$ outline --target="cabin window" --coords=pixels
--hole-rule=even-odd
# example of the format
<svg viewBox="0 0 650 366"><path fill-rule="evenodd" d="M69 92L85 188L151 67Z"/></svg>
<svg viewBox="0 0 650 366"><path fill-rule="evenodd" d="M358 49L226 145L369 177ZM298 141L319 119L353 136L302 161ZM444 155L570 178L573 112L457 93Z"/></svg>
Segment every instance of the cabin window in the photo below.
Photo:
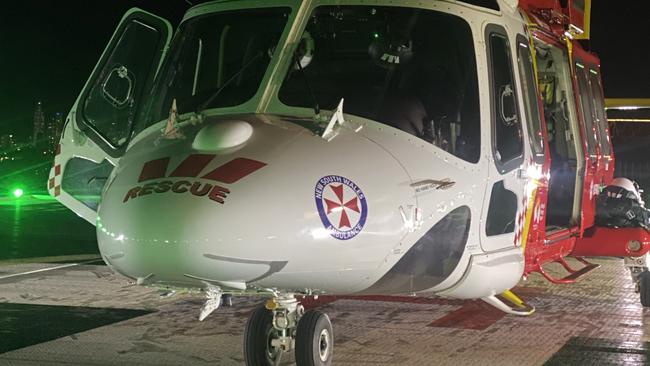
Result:
<svg viewBox="0 0 650 366"><path fill-rule="evenodd" d="M597 127L594 123L594 118L593 116L594 108L592 104L591 91L589 88L587 76L587 71L582 62L578 60L575 64L580 98L580 104L584 123L584 127L583 131L587 142L587 150L590 156L595 157L596 155L596 147L598 143L598 131Z"/></svg>
<svg viewBox="0 0 650 366"><path fill-rule="evenodd" d="M94 127L101 136L114 147L118 147L124 144L128 139L135 113L138 98L142 91L145 83L154 69L153 65L161 35L156 29L134 19L127 26L106 62L100 74L84 100L82 112L85 122Z"/></svg>
<svg viewBox="0 0 650 366"><path fill-rule="evenodd" d="M522 129L517 106L516 91L513 74L509 42L505 32L502 28L492 24L488 29L489 34L488 51L490 62L492 117L493 144L495 161L499 170L503 173L511 170L518 166L523 156Z"/></svg>
<svg viewBox="0 0 650 366"><path fill-rule="evenodd" d="M611 154L611 143L609 139L607 120L605 115L604 102L601 84L601 80L597 71L592 68L589 72L590 83L595 111L596 124L598 125L600 134L600 141L601 151L603 155L610 156Z"/></svg>
<svg viewBox="0 0 650 366"><path fill-rule="evenodd" d="M322 6L316 8L311 15L279 92L279 100L287 106L314 108L317 104L321 109L333 110L344 97L344 112L383 123L411 134L471 163L478 162L480 154L480 124L478 83L473 39L469 24L460 17L431 10L382 6Z"/></svg>
<svg viewBox="0 0 650 366"><path fill-rule="evenodd" d="M73 157L66 162L61 182L63 191L70 195L93 211L97 211L99 204L102 190L114 166L106 160L102 160L102 162L98 164L86 159L78 157Z"/></svg>
<svg viewBox="0 0 650 366"><path fill-rule="evenodd" d="M533 154L536 162L541 164L544 160L545 150L540 118L537 89L534 72L533 61L527 40L524 37L518 36L518 62L521 78L521 82L524 100L525 111L527 119L528 135L530 144L532 148Z"/></svg>
<svg viewBox="0 0 650 366"><path fill-rule="evenodd" d="M503 181L499 181L493 185L491 193L486 224L486 236L493 236L514 232L515 220L517 210L517 197L515 193L505 188Z"/></svg>

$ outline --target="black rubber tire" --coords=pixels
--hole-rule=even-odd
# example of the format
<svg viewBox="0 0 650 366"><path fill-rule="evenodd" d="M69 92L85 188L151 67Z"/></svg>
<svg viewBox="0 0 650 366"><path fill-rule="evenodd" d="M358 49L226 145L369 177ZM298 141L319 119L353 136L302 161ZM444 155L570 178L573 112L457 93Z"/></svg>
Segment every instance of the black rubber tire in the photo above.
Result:
<svg viewBox="0 0 650 366"><path fill-rule="evenodd" d="M295 357L297 366L330 366L332 361L334 341L332 325L328 316L323 312L316 310L310 310L303 315L298 323L295 344ZM323 358L321 356L320 351L323 344L320 336L326 337L327 347Z"/></svg>
<svg viewBox="0 0 650 366"><path fill-rule="evenodd" d="M639 274L639 286L640 300L641 304L645 307L650 307L650 271L644 271Z"/></svg>
<svg viewBox="0 0 650 366"><path fill-rule="evenodd" d="M272 312L267 309L262 305L254 310L247 322L244 334L244 355L245 365L250 366L262 366L273 365L267 356L267 349L269 345L268 337L272 327Z"/></svg>

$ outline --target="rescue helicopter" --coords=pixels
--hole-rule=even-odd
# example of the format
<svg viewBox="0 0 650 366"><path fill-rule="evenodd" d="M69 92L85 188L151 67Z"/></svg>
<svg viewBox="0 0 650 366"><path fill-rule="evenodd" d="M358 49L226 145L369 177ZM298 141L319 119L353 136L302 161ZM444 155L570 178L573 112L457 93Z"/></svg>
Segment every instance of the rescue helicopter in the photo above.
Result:
<svg viewBox="0 0 650 366"><path fill-rule="evenodd" d="M430 294L461 299L480 299L512 315L531 315L535 308L510 291L522 278L537 272L553 283L571 283L595 268L585 256L624 256L642 295L648 293L646 255L650 248L647 222L629 217L626 223L596 222L599 197L616 199L604 187L630 188L626 180L614 181L614 159L603 103L599 59L582 47L579 40L589 38L589 0L464 0L460 1L364 0L246 0L208 2L189 8L174 35L170 22L137 8L126 12L68 115L47 184L50 194L97 228L99 250L108 267L141 285L173 289L197 289L207 297L198 317L202 320L233 295L261 295L268 300L250 315L243 338L246 365L277 365L284 353L295 351L297 365L328 365L332 362L334 333L328 316L319 310L303 310L301 296L359 294ZM565 278L554 278L543 269L550 262L560 262L569 272ZM568 255L579 259L585 267L575 270L564 260ZM645 210L639 196L638 212Z"/></svg>

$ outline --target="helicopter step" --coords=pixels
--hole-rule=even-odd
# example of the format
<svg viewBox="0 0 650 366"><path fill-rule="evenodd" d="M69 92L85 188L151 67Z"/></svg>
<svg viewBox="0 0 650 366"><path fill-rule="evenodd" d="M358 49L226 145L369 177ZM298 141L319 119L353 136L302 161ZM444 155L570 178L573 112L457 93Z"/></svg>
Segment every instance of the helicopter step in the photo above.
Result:
<svg viewBox="0 0 650 366"><path fill-rule="evenodd" d="M538 266L538 272L543 276L549 281L555 284L566 284L575 283L576 281L600 266L599 264L590 263L581 257L573 257L577 260L585 265L585 266L578 270L575 270L571 267L570 267L563 257L554 262L561 264L569 273L568 275L560 279L555 278L546 272L542 266Z"/></svg>

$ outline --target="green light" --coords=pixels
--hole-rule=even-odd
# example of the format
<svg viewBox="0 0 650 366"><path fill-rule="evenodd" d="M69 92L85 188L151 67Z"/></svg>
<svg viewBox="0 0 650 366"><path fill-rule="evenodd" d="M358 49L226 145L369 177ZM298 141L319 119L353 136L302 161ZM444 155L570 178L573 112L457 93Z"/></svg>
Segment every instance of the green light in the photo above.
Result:
<svg viewBox="0 0 650 366"><path fill-rule="evenodd" d="M16 198L20 198L23 195L24 191L22 189L18 188L14 190L13 193Z"/></svg>
<svg viewBox="0 0 650 366"><path fill-rule="evenodd" d="M379 37L379 33L376 32L372 34L373 38L378 39Z"/></svg>

